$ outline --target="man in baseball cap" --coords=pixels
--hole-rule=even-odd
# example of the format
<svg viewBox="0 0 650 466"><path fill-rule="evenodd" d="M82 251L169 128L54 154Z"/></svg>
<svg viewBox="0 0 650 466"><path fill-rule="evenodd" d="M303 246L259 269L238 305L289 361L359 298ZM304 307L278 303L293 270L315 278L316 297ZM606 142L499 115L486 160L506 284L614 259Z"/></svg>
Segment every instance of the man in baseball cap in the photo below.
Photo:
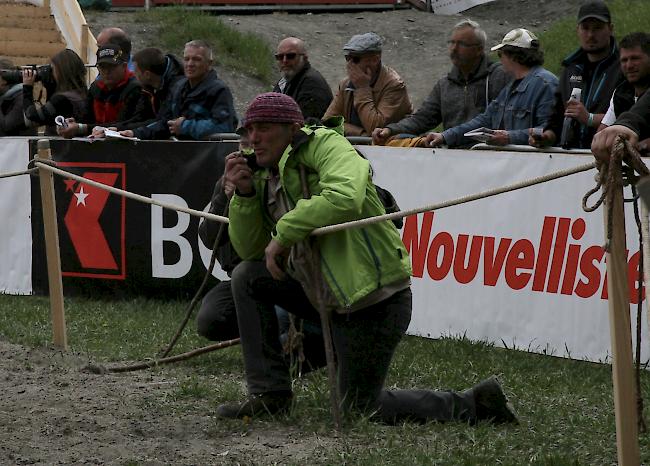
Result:
<svg viewBox="0 0 650 466"><path fill-rule="evenodd" d="M553 114L541 137L536 139L531 136L529 141L531 145L537 146L554 144L562 139L566 148L589 148L593 138L608 108L614 89L624 80L619 65L619 51L613 33L610 10L603 1L589 1L580 6L577 17L577 32L580 48L564 59L560 82L556 94ZM581 100L571 99L573 88L581 89ZM562 125L566 116L573 121L567 126Z"/></svg>
<svg viewBox="0 0 650 466"><path fill-rule="evenodd" d="M400 120L414 111L406 87L402 79L395 70L382 64L382 39L374 31L354 36L343 46L347 75L339 84L337 93L323 117L323 121L334 116L343 116L345 120L345 134L351 136L370 136L375 129Z"/></svg>

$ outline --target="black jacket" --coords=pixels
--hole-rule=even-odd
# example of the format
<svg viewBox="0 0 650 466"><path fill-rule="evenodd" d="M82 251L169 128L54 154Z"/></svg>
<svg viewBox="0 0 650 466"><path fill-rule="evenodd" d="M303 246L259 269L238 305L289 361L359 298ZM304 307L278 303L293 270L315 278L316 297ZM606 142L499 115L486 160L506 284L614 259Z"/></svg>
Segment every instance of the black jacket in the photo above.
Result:
<svg viewBox="0 0 650 466"><path fill-rule="evenodd" d="M552 129L555 133L558 141L560 140L564 118L565 104L569 100L573 87L579 87L582 91L581 99L588 112L598 114L606 113L614 90L624 79L620 70L619 51L613 36L610 42L610 54L598 63L590 77L584 77L585 68L588 63L587 53L581 48L570 55L562 62L563 68L555 97L555 106L547 128ZM576 148L590 148L592 140L597 128L579 124L574 120L571 130L571 134L568 140L569 147Z"/></svg>
<svg viewBox="0 0 650 466"><path fill-rule="evenodd" d="M639 135L639 139L645 139L650 137L650 92L647 91L642 95L629 111L625 112L616 119L616 124L628 127L635 131Z"/></svg>
<svg viewBox="0 0 650 466"><path fill-rule="evenodd" d="M228 225L222 224L218 222L206 219L202 219L199 225L199 235L204 244L209 248L212 248L217 237L220 228L223 228L223 230L217 251L217 259L222 269L230 276L235 266L241 262L241 258L236 253L229 239L228 230ZM223 216L225 207L228 202L227 197L223 188L223 177L216 183L209 209L209 213Z"/></svg>
<svg viewBox="0 0 650 466"><path fill-rule="evenodd" d="M23 106L22 83L12 85L4 94L0 95L0 136L25 136L36 135L36 127L29 128L26 126L23 111Z"/></svg>
<svg viewBox="0 0 650 466"><path fill-rule="evenodd" d="M284 94L291 96L298 104L302 112L305 119L311 118L320 120L329 106L333 97L330 87L322 75L307 62L302 70L288 82L284 90ZM278 82L273 89L274 92L281 92Z"/></svg>
<svg viewBox="0 0 650 466"><path fill-rule="evenodd" d="M168 111L171 99L171 95L173 87L184 75L183 67L179 60L173 55L167 53L166 57L166 68L161 78L161 86L158 90L142 86L142 94L136 108L135 115L130 119L121 123L118 127L119 130L133 129L153 123Z"/></svg>
<svg viewBox="0 0 650 466"><path fill-rule="evenodd" d="M179 79L173 86L171 90L171 96L165 109L161 109L159 117L151 124L138 128L134 132L136 137L143 139L168 139L171 135L168 126L167 121L181 117L186 117L181 126L181 134L176 136L180 139L191 139L198 140L205 139L212 134L234 132L237 125L237 117L234 107L232 93L225 83L218 78L215 70L210 70L203 80L194 87L191 87L186 77Z"/></svg>

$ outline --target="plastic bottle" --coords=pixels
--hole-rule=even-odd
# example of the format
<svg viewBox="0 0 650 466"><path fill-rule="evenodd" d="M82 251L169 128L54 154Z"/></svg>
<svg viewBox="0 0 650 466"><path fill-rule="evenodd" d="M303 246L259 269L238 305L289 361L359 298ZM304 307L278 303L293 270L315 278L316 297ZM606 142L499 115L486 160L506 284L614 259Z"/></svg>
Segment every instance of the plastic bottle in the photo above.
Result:
<svg viewBox="0 0 650 466"><path fill-rule="evenodd" d="M573 124L573 118L569 117L564 117L560 145L562 148L567 149L569 148L568 142ZM571 95L569 101L573 100L580 101L581 99L581 89L576 87L572 89Z"/></svg>

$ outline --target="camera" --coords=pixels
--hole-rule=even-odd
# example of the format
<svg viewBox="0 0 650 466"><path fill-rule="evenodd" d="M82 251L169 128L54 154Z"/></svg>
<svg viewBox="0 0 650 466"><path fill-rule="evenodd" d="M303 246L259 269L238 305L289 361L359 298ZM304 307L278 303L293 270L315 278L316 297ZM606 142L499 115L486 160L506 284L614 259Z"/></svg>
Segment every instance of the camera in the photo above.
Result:
<svg viewBox="0 0 650 466"><path fill-rule="evenodd" d="M54 78L51 65L47 65L29 65L12 69L8 69L0 70L0 76L10 85L16 84L22 82L22 69L31 69L35 71L35 81L41 81L45 84L52 83L54 82Z"/></svg>

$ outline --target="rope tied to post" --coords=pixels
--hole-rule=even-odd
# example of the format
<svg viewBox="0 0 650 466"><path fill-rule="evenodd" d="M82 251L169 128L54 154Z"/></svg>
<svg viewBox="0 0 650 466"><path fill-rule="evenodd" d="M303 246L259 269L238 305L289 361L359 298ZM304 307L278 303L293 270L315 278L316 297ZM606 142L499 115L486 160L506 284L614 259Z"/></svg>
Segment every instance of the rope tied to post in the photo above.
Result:
<svg viewBox="0 0 650 466"><path fill-rule="evenodd" d="M644 176L650 174L650 171L641 159L640 154L626 138L619 136L616 140L608 161L599 161L596 166L599 172L596 176L596 186L588 191L582 199L582 207L585 212L593 212L605 202L607 210L607 236L604 247L605 251L609 253L612 231L612 220L613 196L617 189L628 184L636 184L638 177L633 173L637 172ZM589 198L602 188L602 192L597 201L591 206L587 205ZM623 163L628 164L623 167Z"/></svg>

